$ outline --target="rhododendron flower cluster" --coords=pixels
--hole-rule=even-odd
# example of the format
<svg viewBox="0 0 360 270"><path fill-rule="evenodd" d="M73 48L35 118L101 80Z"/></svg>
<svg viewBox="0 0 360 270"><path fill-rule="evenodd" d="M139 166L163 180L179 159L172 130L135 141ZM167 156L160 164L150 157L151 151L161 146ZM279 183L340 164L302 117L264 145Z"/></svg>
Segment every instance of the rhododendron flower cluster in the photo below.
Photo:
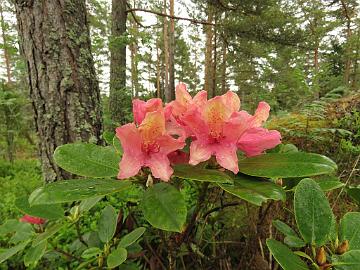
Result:
<svg viewBox="0 0 360 270"><path fill-rule="evenodd" d="M238 163L237 150L244 152L246 156L254 156L262 154L266 150L272 148L281 143L281 134L275 130L268 130L262 127L269 116L270 106L265 102L260 102L254 116L240 109L240 99L234 92L230 91L221 96L217 96L208 100L206 91L201 91L192 98L186 89L186 85L182 83L176 87L176 99L163 107L161 99L153 98L146 102L138 99L133 100L133 107L134 123L130 123L117 128L116 134L122 145L124 153L119 165L120 170L117 178L122 179L134 176L139 172L142 167L149 167L154 177L168 181L173 173L170 163L188 163L194 166L215 156L217 163L224 168L236 174L239 170ZM187 137L191 139L189 155L181 150L185 146Z"/></svg>

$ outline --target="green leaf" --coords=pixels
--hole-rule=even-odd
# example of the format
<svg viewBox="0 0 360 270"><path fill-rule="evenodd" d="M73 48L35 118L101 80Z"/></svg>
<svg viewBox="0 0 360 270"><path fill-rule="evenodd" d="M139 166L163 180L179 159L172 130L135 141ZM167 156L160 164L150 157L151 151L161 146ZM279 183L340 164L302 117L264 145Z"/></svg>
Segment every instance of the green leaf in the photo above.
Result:
<svg viewBox="0 0 360 270"><path fill-rule="evenodd" d="M346 188L346 191L349 196L360 206L360 188L359 186L357 187L350 187Z"/></svg>
<svg viewBox="0 0 360 270"><path fill-rule="evenodd" d="M337 189L344 186L345 184L339 181L335 181L332 180L328 181L316 181L319 185L321 189L325 192L331 191L332 190Z"/></svg>
<svg viewBox="0 0 360 270"><path fill-rule="evenodd" d="M120 155L116 153L113 147L102 147L94 144L84 143L76 143L72 144L67 144L57 147L54 153L54 159L59 166L67 171L79 175L89 177L99 177L97 178L117 176L119 168Z"/></svg>
<svg viewBox="0 0 360 270"><path fill-rule="evenodd" d="M123 154L123 149L119 139L115 136L114 135L112 143L114 148L115 148L116 152L121 155Z"/></svg>
<svg viewBox="0 0 360 270"><path fill-rule="evenodd" d="M24 262L25 266L29 266L33 264L35 264L42 258L45 253L47 246L47 241L43 241L38 245L34 247L30 247L27 251L24 257Z"/></svg>
<svg viewBox="0 0 360 270"><path fill-rule="evenodd" d="M11 248L5 250L0 253L0 264L7 260L8 259L22 250L26 247L29 242L29 240L24 242L23 242Z"/></svg>
<svg viewBox="0 0 360 270"><path fill-rule="evenodd" d="M113 139L113 138L115 135L115 133L110 131L104 131L102 135L102 137L108 145L112 145Z"/></svg>
<svg viewBox="0 0 360 270"><path fill-rule="evenodd" d="M332 218L333 214L327 199L320 187L313 179L303 179L296 188L294 196L294 204L295 218L301 235L305 242L311 244L318 246L325 244L331 231Z"/></svg>
<svg viewBox="0 0 360 270"><path fill-rule="evenodd" d="M18 244L16 243L22 242L29 239L33 237L34 233L34 230L32 225L28 223L21 223L16 226L15 234L13 235L9 241L9 243Z"/></svg>
<svg viewBox="0 0 360 270"><path fill-rule="evenodd" d="M144 227L141 227L137 228L123 237L122 238L118 246L121 247L125 248L133 244L134 243L142 236L146 229Z"/></svg>
<svg viewBox="0 0 360 270"><path fill-rule="evenodd" d="M106 243L110 241L114 235L116 230L118 215L115 210L112 206L108 205L103 210L101 214L98 227L98 231L99 237L102 242Z"/></svg>
<svg viewBox="0 0 360 270"><path fill-rule="evenodd" d="M291 236L298 237L297 233L289 226L285 223L279 220L273 220L272 223L275 228L276 228L286 236Z"/></svg>
<svg viewBox="0 0 360 270"><path fill-rule="evenodd" d="M127 260L127 250L124 248L120 247L111 252L107 259L107 266L110 268L114 268L120 265Z"/></svg>
<svg viewBox="0 0 360 270"><path fill-rule="evenodd" d="M28 197L26 195L25 197L21 197L15 200L15 206L22 212L29 215L46 219L50 220L63 218L64 216L64 211L60 204L44 205L36 205L30 206L28 201Z"/></svg>
<svg viewBox="0 0 360 270"><path fill-rule="evenodd" d="M102 251L100 248L96 247L91 247L85 250L84 251L81 256L81 257L85 259L89 259L93 257L95 257L103 252Z"/></svg>
<svg viewBox="0 0 360 270"><path fill-rule="evenodd" d="M280 242L273 239L267 239L266 244L276 260L284 270L307 270L309 269L305 263L301 260L299 256L295 255L289 248Z"/></svg>
<svg viewBox="0 0 360 270"><path fill-rule="evenodd" d="M38 245L44 241L51 237L59 231L64 225L63 223L57 223L46 229L45 232L42 233L37 235L37 236L33 241L32 246L34 247Z"/></svg>
<svg viewBox="0 0 360 270"><path fill-rule="evenodd" d="M304 241L300 238L295 236L286 236L284 239L284 243L288 246L294 248L300 248L305 246L306 245Z"/></svg>
<svg viewBox="0 0 360 270"><path fill-rule="evenodd" d="M81 213L88 211L100 201L104 196L98 196L96 197L95 197L83 200L79 205L79 209Z"/></svg>
<svg viewBox="0 0 360 270"><path fill-rule="evenodd" d="M254 157L244 159L239 161L239 170L243 173L252 176L274 178L283 178L302 177L333 173L337 169L337 165L333 161L326 157L318 154L299 152L291 152L287 153L270 153Z"/></svg>
<svg viewBox="0 0 360 270"><path fill-rule="evenodd" d="M165 183L158 183L151 187L146 190L144 194L143 198L141 202L141 206L145 219L153 226L160 229L168 231L181 232L182 229L186 220L187 210L185 201L181 193L173 186L169 184Z"/></svg>
<svg viewBox="0 0 360 270"><path fill-rule="evenodd" d="M284 201L286 197L285 192L282 187L275 184L269 181L262 180L244 175L236 175L234 179L234 185L224 184L219 184L220 187L226 191L238 197L251 203L259 206L263 203L270 199L275 200L282 200Z"/></svg>
<svg viewBox="0 0 360 270"><path fill-rule="evenodd" d="M197 181L205 182L226 183L233 183L233 181L232 177L223 172L217 170L198 168L200 167L196 167L189 165L178 165L174 167L174 176L183 179Z"/></svg>
<svg viewBox="0 0 360 270"><path fill-rule="evenodd" d="M358 212L349 212L344 215L340 222L339 231L340 237L340 241L348 240L349 242L349 249L352 250L360 250L360 213Z"/></svg>
<svg viewBox="0 0 360 270"><path fill-rule="evenodd" d="M29 200L30 205L47 204L52 204L76 201L94 197L99 196L121 191L130 187L132 183L126 180L98 179L75 179L73 180L66 180L60 181L53 183L48 184L43 187L37 189L30 195Z"/></svg>
<svg viewBox="0 0 360 270"><path fill-rule="evenodd" d="M351 250L339 256L333 256L332 259L332 263L335 267L336 270L359 270L360 268L360 250Z"/></svg>

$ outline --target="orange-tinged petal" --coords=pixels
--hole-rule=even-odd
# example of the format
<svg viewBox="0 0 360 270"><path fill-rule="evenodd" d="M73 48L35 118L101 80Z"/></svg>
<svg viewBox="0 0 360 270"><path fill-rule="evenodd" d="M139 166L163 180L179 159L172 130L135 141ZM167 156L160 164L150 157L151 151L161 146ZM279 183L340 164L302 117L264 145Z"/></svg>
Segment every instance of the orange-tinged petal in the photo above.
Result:
<svg viewBox="0 0 360 270"><path fill-rule="evenodd" d="M131 177L136 175L139 171L143 165L144 161L144 159L143 155L138 156L132 155L126 152L123 155L121 160L119 164L119 172L117 178L119 179L123 179Z"/></svg>
<svg viewBox="0 0 360 270"><path fill-rule="evenodd" d="M222 99L226 107L230 109L232 113L235 112L239 111L240 107L240 99L237 94L231 91L229 91L220 97L222 98Z"/></svg>
<svg viewBox="0 0 360 270"><path fill-rule="evenodd" d="M201 106L205 105L205 104L207 100L207 92L203 90L199 92L194 96L194 97L192 101L193 104L197 106Z"/></svg>
<svg viewBox="0 0 360 270"><path fill-rule="evenodd" d="M154 177L159 178L164 181L169 181L171 174L172 176L173 170L170 166L170 162L167 156L161 153L156 153L151 155L150 155L148 159L146 161L146 166L149 167Z"/></svg>
<svg viewBox="0 0 360 270"><path fill-rule="evenodd" d="M147 113L144 119L138 129L142 140L145 145L152 144L155 142L158 137L163 135L165 132L165 120L164 113L160 111L154 111L156 112L151 112Z"/></svg>
<svg viewBox="0 0 360 270"><path fill-rule="evenodd" d="M268 119L270 110L270 106L265 102L260 102L255 112L253 121L252 122L252 127L258 127L262 126L267 119Z"/></svg>
<svg viewBox="0 0 360 270"><path fill-rule="evenodd" d="M191 95L187 92L186 85L183 83L179 83L176 87L175 93L176 101L180 103L181 105L186 106L187 103L192 100L192 99Z"/></svg>
<svg viewBox="0 0 360 270"><path fill-rule="evenodd" d="M194 165L196 165L200 163L201 162L208 160L211 156L212 152L212 148L208 144L204 144L200 141L198 140L194 140L196 141L192 141L190 147L190 157L189 164Z"/></svg>
<svg viewBox="0 0 360 270"><path fill-rule="evenodd" d="M228 120L231 114L231 113L230 109L226 107L221 97L218 96L208 101L204 107L202 114L206 122L209 127L211 137L215 138L219 138L222 134L224 122Z"/></svg>
<svg viewBox="0 0 360 270"><path fill-rule="evenodd" d="M166 155L174 151L181 149L185 146L185 142L177 140L169 135L164 135L162 136L158 137L156 141L160 148L160 152Z"/></svg>

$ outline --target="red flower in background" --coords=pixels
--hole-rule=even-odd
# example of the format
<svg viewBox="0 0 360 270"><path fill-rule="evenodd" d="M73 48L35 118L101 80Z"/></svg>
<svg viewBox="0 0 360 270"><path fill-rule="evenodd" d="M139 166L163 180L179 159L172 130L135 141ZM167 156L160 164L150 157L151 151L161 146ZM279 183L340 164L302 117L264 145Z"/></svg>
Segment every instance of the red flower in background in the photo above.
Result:
<svg viewBox="0 0 360 270"><path fill-rule="evenodd" d="M45 223L46 220L41 218L28 215L25 215L18 220L21 222L22 222L34 224L39 224L37 225Z"/></svg>

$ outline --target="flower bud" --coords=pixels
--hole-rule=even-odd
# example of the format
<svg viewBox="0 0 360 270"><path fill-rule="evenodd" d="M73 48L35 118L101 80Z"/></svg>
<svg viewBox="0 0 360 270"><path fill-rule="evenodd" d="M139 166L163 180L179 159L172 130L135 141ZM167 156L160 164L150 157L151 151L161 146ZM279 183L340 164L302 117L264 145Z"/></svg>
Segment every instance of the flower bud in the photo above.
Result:
<svg viewBox="0 0 360 270"><path fill-rule="evenodd" d="M326 253L324 249L324 247L321 247L318 251L316 255L316 261L319 266L325 265L326 261Z"/></svg>
<svg viewBox="0 0 360 270"><path fill-rule="evenodd" d="M319 270L330 270L332 266L331 264L325 264L321 266L320 265Z"/></svg>
<svg viewBox="0 0 360 270"><path fill-rule="evenodd" d="M336 253L341 255L342 254L343 254L349 250L349 242L348 240L344 240L338 247L336 251Z"/></svg>

